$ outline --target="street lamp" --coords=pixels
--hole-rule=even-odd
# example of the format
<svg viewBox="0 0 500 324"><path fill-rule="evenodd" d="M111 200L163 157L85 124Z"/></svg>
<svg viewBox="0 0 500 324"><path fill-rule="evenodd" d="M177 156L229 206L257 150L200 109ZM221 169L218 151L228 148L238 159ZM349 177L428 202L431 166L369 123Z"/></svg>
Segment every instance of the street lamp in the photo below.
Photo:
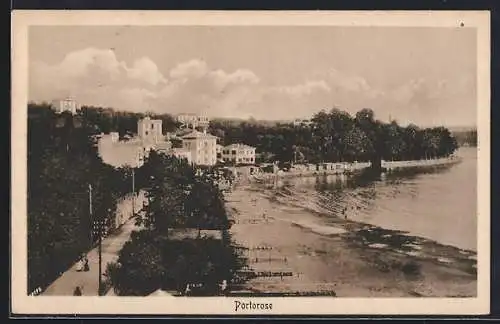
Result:
<svg viewBox="0 0 500 324"><path fill-rule="evenodd" d="M134 217L135 215L135 201L136 197L135 188L135 169L137 165L132 163L128 166L131 168L132 178L132 216L130 217Z"/></svg>
<svg viewBox="0 0 500 324"><path fill-rule="evenodd" d="M102 233L103 221L101 217L95 223L93 218L92 195L92 186L93 185L89 184L89 209L91 224L96 223L97 227L95 235L98 235L98 295L101 296L103 295L102 274ZM91 245L93 245L93 234L91 230Z"/></svg>
<svg viewBox="0 0 500 324"><path fill-rule="evenodd" d="M136 168L132 167L132 215L134 218L135 214L135 201L136 197L135 188L135 169Z"/></svg>

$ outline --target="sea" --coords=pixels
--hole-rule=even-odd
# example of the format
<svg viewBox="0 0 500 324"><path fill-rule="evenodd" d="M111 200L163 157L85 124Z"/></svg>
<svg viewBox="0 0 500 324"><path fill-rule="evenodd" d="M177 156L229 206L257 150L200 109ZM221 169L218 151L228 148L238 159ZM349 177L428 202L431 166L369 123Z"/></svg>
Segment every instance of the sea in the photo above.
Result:
<svg viewBox="0 0 500 324"><path fill-rule="evenodd" d="M370 224L387 229L402 231L412 235L430 239L442 244L477 252L477 206L477 148L463 147L455 154L461 158L461 162L441 169L384 174L376 178L335 176L324 176L284 179L275 184L274 191L282 204L298 205L318 212L316 219L301 219L301 226L310 227L314 230L328 233L330 227L334 231L331 219L341 217L352 221Z"/></svg>

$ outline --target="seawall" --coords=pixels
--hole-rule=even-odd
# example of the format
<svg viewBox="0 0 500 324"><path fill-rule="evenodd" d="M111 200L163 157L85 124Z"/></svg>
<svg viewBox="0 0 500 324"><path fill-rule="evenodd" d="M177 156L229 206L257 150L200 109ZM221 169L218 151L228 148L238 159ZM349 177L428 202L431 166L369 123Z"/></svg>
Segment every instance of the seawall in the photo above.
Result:
<svg viewBox="0 0 500 324"><path fill-rule="evenodd" d="M361 163L329 163L302 165L297 165L289 171L283 171L281 170L276 173L267 173L261 172L254 175L249 175L247 180L254 180L261 181L272 180L276 178L307 177L325 175L342 175L349 176L357 174L371 167L371 162L363 162ZM445 158L422 160L396 161L382 161L382 172L395 172L405 170L443 167L461 162L461 158L453 156Z"/></svg>

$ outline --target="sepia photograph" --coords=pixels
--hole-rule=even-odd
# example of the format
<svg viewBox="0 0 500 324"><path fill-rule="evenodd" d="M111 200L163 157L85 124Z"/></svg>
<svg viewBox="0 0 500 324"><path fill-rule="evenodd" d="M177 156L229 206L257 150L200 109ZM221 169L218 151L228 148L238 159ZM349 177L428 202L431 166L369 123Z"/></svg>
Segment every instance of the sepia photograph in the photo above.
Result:
<svg viewBox="0 0 500 324"><path fill-rule="evenodd" d="M489 14L484 12L324 12L267 13L259 12L22 12L13 13L12 156L12 298L17 310L27 313L127 314L134 313L175 314L308 314L389 313L393 314L488 313L489 307Z"/></svg>

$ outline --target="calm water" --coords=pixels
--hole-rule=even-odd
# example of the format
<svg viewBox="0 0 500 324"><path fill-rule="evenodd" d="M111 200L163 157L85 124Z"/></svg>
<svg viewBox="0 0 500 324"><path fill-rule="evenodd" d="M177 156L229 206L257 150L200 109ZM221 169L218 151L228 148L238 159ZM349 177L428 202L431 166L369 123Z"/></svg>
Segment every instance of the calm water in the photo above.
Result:
<svg viewBox="0 0 500 324"><path fill-rule="evenodd" d="M411 234L431 239L441 243L475 251L477 242L477 151L473 148L462 148L456 153L463 158L462 162L442 170L429 173L409 174L394 176L384 176L374 180L358 179L352 181L340 176L332 176L313 178L299 178L286 180L280 183L279 195L286 201L302 202L305 206L322 211L323 217L319 216L313 222L324 227L328 227L328 219L335 217L344 217L343 210L348 219L368 223L390 229L407 231Z"/></svg>

